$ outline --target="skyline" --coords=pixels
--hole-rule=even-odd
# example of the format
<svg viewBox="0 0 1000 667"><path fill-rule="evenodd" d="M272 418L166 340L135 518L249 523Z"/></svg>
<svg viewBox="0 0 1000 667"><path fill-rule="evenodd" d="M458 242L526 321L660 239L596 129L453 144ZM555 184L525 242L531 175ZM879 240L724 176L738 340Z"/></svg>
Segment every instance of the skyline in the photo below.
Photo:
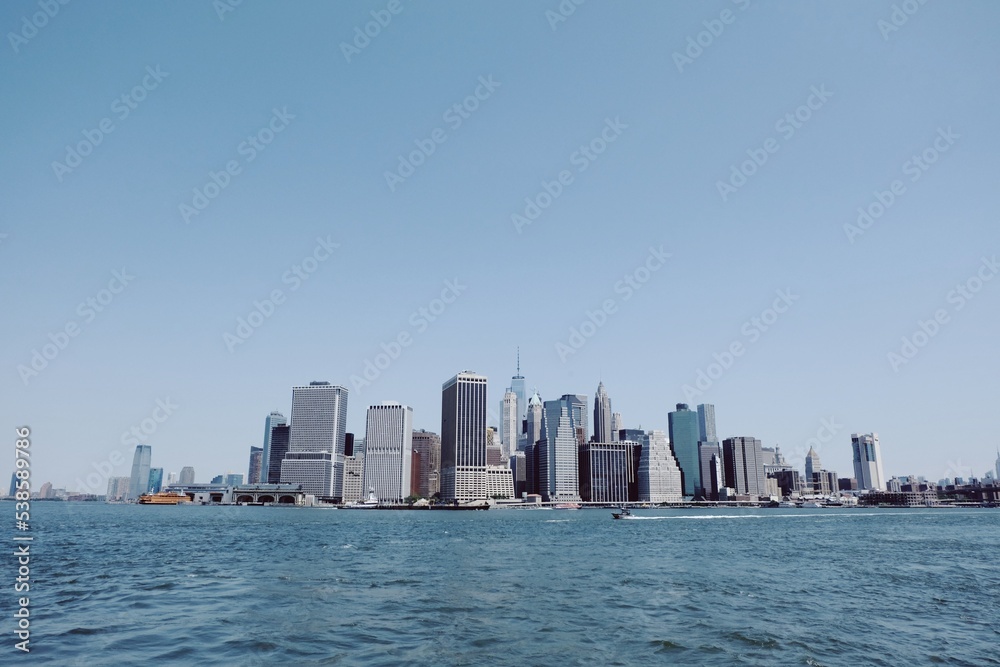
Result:
<svg viewBox="0 0 1000 667"><path fill-rule="evenodd" d="M324 379L351 389L347 431L362 434L367 406L395 400L414 408L414 427L440 430L439 380L468 367L491 378L487 406L495 413L520 355L527 388L548 399L605 385L624 427L667 430L667 413L678 403L717 405L720 435L751 435L790 454L823 434L822 462L842 475L851 471L850 433L879 432L889 475L964 476L993 467L1000 287L994 278L1000 245L995 188L998 40L969 28L996 24L1000 8L986 1L923 6L896 30L885 29L894 1L775 4L739 1L702 5L585 3L562 21L546 14L559 4L402 6L358 53L343 49L386 3L284 6L244 4L220 15L211 5L151 3L140 12L110 11L111 5L69 3L24 43L5 41L0 74L20 100L8 109L0 174L10 194L0 234L1 305L15 318L0 347L0 423L33 428L35 474L61 488L120 453L112 476L127 475L135 443L152 445L157 467L242 472L248 447L261 445L261 420L273 409L290 416L289 387ZM0 24L15 34L38 4L9 2L0 8ZM96 143L68 172L58 167L81 142ZM689 44L711 25L718 33L699 52ZM961 408L942 443L940 415ZM725 9L734 22L715 24Z"/></svg>

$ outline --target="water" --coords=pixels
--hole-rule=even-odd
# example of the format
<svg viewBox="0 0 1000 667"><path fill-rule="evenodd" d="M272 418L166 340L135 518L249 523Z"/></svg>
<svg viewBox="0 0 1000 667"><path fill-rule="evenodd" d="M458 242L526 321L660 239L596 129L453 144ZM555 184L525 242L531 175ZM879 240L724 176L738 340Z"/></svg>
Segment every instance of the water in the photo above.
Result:
<svg viewBox="0 0 1000 667"><path fill-rule="evenodd" d="M639 511L648 520L612 522L609 511L370 512L260 507L155 507L35 502L32 513L35 524L32 600L32 654L14 656L16 664L49 665L674 665L1000 665L1000 512L989 510L709 510ZM10 614L15 594L4 584L2 636L12 644ZM15 664L5 647L0 664Z"/></svg>

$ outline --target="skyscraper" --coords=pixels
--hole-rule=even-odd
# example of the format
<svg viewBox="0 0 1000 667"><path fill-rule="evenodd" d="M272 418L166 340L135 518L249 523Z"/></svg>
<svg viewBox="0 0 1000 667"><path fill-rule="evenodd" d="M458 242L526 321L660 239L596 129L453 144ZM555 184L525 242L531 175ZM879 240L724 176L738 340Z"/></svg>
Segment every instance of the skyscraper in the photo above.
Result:
<svg viewBox="0 0 1000 667"><path fill-rule="evenodd" d="M619 431L623 428L622 421L622 417L620 412L614 412L611 419L612 437L612 441L617 441L618 439Z"/></svg>
<svg viewBox="0 0 1000 667"><path fill-rule="evenodd" d="M136 445L131 473L128 497L128 500L134 501L147 492L149 484L151 455L151 445Z"/></svg>
<svg viewBox="0 0 1000 667"><path fill-rule="evenodd" d="M543 435L538 453L539 463L539 479L543 486L542 495L552 501L579 501L578 446L585 443L586 423L580 421L586 417L586 401L575 395L565 395L557 400L544 402Z"/></svg>
<svg viewBox="0 0 1000 667"><path fill-rule="evenodd" d="M868 434L852 434L852 444L855 476L860 490L886 490L884 470L882 463L879 441L877 432Z"/></svg>
<svg viewBox="0 0 1000 667"><path fill-rule="evenodd" d="M126 500L128 495L130 477L111 477L109 480L106 498L106 502L122 502Z"/></svg>
<svg viewBox="0 0 1000 667"><path fill-rule="evenodd" d="M413 408L396 403L387 402L368 407L366 423L366 452L364 458L364 496L373 491L381 502L399 503L411 495L412 437ZM295 424L293 417L293 433Z"/></svg>
<svg viewBox="0 0 1000 667"><path fill-rule="evenodd" d="M610 399L602 382L599 382L594 403L594 441L601 443L611 443L613 440L613 423L611 405Z"/></svg>
<svg viewBox="0 0 1000 667"><path fill-rule="evenodd" d="M699 474L701 481L701 490L699 494L706 500L717 501L720 488L724 486L723 463L723 451L721 445L717 442L699 442Z"/></svg>
<svg viewBox="0 0 1000 667"><path fill-rule="evenodd" d="M163 484L163 468L151 468L149 474L149 480L147 492L152 493L158 493L162 490Z"/></svg>
<svg viewBox="0 0 1000 667"><path fill-rule="evenodd" d="M639 500L643 502L680 502L684 493L681 473L664 431L654 430L642 435L641 450L638 473L638 490ZM620 435L625 435L627 430Z"/></svg>
<svg viewBox="0 0 1000 667"><path fill-rule="evenodd" d="M639 453L638 444L629 442L592 442L579 447L579 465L580 495L583 501L591 502L621 503L630 501L629 493L630 487L635 483L637 464L635 460Z"/></svg>
<svg viewBox="0 0 1000 667"><path fill-rule="evenodd" d="M468 371L462 371L442 385L441 464L441 495L442 499L464 501L487 498L486 469L486 418L487 378Z"/></svg>
<svg viewBox="0 0 1000 667"><path fill-rule="evenodd" d="M277 411L272 411L265 419L264 437L262 447L262 467L261 480L266 483L267 481L267 468L271 459L271 444L272 430L275 426L287 424L287 420L283 414Z"/></svg>
<svg viewBox="0 0 1000 667"><path fill-rule="evenodd" d="M734 437L723 440L725 486L734 489L738 495L761 496L767 495L766 477L764 471L761 441L752 437Z"/></svg>
<svg viewBox="0 0 1000 667"><path fill-rule="evenodd" d="M539 441L542 437L543 426L544 422L544 414L543 403L536 389L529 401L526 417L526 445L533 445Z"/></svg>
<svg viewBox="0 0 1000 667"><path fill-rule="evenodd" d="M718 442L716 430L715 407L713 404L702 404L697 406L699 430L699 440L703 442Z"/></svg>
<svg viewBox="0 0 1000 667"><path fill-rule="evenodd" d="M1000 480L1000 449L998 449L998 455L995 466L995 479Z"/></svg>
<svg viewBox="0 0 1000 667"><path fill-rule="evenodd" d="M189 466L184 466L180 472L178 482L179 485L187 485L195 483L195 471L193 467Z"/></svg>
<svg viewBox="0 0 1000 667"><path fill-rule="evenodd" d="M815 450L811 445L805 459L805 480L810 483L813 478L813 474L820 471L822 467L818 453Z"/></svg>
<svg viewBox="0 0 1000 667"><path fill-rule="evenodd" d="M589 439L589 408L587 396L583 395L564 394L560 400L565 402L569 410L573 423L573 430L578 445L585 444Z"/></svg>
<svg viewBox="0 0 1000 667"><path fill-rule="evenodd" d="M521 375L520 368L519 349L518 347L517 360L517 369L516 374L512 377L510 389L517 397L517 410L518 408L517 418L519 422L526 416L527 400L525 378Z"/></svg>
<svg viewBox="0 0 1000 667"><path fill-rule="evenodd" d="M263 457L263 448L259 447L251 446L247 480L247 484L258 484L262 483ZM270 440L270 433L268 439L268 444Z"/></svg>
<svg viewBox="0 0 1000 667"><path fill-rule="evenodd" d="M412 448L419 453L421 462L419 488L414 492L423 497L429 498L440 492L441 442L439 434L422 430L412 432Z"/></svg>
<svg viewBox="0 0 1000 667"><path fill-rule="evenodd" d="M11 473L11 479L9 489L9 497L15 497L17 491L18 481L16 476L16 472Z"/></svg>
<svg viewBox="0 0 1000 667"><path fill-rule="evenodd" d="M521 409L519 405L517 394L509 388L505 393L501 402L500 433L503 456L507 458L518 449L521 432L521 425L522 421L519 415Z"/></svg>
<svg viewBox="0 0 1000 667"><path fill-rule="evenodd" d="M266 479L264 479L264 472L262 469L262 481L271 484L276 484L280 482L281 476L281 466L289 447L291 427L286 424L276 424L272 429L269 452L269 460L266 464ZM264 461L262 455L262 466L265 466Z"/></svg>
<svg viewBox="0 0 1000 667"><path fill-rule="evenodd" d="M698 452L698 445L700 437L699 413L690 410L687 404L676 404L676 411L668 413L668 422L670 443L682 473L683 491L685 496L696 496L702 487L700 475L700 464Z"/></svg>
<svg viewBox="0 0 1000 667"><path fill-rule="evenodd" d="M342 491L342 503L354 503L363 500L368 495L363 491L364 483L364 456L359 454L353 454L345 456L344 477Z"/></svg>
<svg viewBox="0 0 1000 667"><path fill-rule="evenodd" d="M293 387L289 447L281 466L280 482L285 483L301 484L305 493L336 498L342 497L343 463L346 428L348 390L344 387L332 385L328 382L312 382L307 386Z"/></svg>

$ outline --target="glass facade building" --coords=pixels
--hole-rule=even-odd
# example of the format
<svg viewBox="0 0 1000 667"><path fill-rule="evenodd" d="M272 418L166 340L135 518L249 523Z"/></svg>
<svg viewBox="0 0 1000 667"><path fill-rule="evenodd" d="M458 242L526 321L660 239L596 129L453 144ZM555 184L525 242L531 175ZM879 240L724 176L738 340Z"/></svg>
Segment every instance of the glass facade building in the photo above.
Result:
<svg viewBox="0 0 1000 667"><path fill-rule="evenodd" d="M685 496L696 496L702 488L698 448L701 432L699 421L699 413L690 410L687 404L676 404L676 411L669 413L668 420L670 442L682 474L683 492Z"/></svg>

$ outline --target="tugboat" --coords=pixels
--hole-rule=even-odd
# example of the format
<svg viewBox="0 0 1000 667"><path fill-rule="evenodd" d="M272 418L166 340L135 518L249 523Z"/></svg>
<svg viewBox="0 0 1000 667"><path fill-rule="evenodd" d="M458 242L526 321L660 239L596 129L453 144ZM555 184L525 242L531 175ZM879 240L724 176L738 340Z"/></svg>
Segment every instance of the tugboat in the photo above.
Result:
<svg viewBox="0 0 1000 667"><path fill-rule="evenodd" d="M379 505L379 501L375 493L374 488L370 488L370 491L368 497L365 501L346 505L342 508L347 509L376 509Z"/></svg>
<svg viewBox="0 0 1000 667"><path fill-rule="evenodd" d="M613 511L612 516L614 520L624 519L632 517L632 514L628 507L622 507L619 512L615 513Z"/></svg>

